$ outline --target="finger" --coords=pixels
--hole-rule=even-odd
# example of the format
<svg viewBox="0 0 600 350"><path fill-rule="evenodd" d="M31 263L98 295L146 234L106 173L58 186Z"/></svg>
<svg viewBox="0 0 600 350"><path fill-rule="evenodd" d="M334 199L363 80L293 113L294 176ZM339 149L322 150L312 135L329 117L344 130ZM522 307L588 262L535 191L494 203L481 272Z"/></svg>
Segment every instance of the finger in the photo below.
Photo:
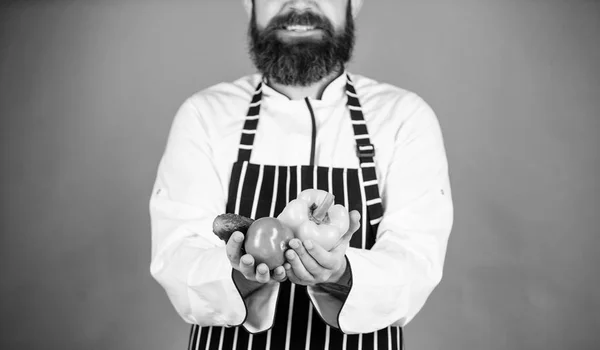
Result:
<svg viewBox="0 0 600 350"><path fill-rule="evenodd" d="M278 282L282 282L286 280L287 278L286 272L284 267L283 266L279 266L273 270L273 277L272 275L273 280L277 281Z"/></svg>
<svg viewBox="0 0 600 350"><path fill-rule="evenodd" d="M304 243L304 246L308 252L312 257L321 267L329 270L333 270L337 266L337 262L336 255L329 252L322 247L318 244L310 240L306 240Z"/></svg>
<svg viewBox="0 0 600 350"><path fill-rule="evenodd" d="M350 231L353 233L357 231L360 226L361 213L356 210L354 210L349 213L350 219L350 226L348 231Z"/></svg>
<svg viewBox="0 0 600 350"><path fill-rule="evenodd" d="M294 273L292 269L292 267L290 263L285 263L283 266L285 270L286 275L290 282L297 284L303 284L300 278L297 277Z"/></svg>
<svg viewBox="0 0 600 350"><path fill-rule="evenodd" d="M322 272L323 268L307 251L303 244L301 243L299 239L293 239L289 242L289 246L294 249L300 260L307 271L313 276L315 276Z"/></svg>
<svg viewBox="0 0 600 350"><path fill-rule="evenodd" d="M238 270L247 278L245 279L254 280L255 278L256 271L254 266L255 262L254 259L250 254L246 254L240 258L240 263L239 261Z"/></svg>
<svg viewBox="0 0 600 350"><path fill-rule="evenodd" d="M258 282L263 283L268 283L270 279L270 272L268 267L265 263L261 263L257 266L256 270L256 274L255 277Z"/></svg>
<svg viewBox="0 0 600 350"><path fill-rule="evenodd" d="M345 250L346 248L345 246L349 243L354 234L360 227L360 220L361 216L359 212L355 210L350 212L350 225L348 231L341 237L339 241L336 245L331 251L340 249Z"/></svg>
<svg viewBox="0 0 600 350"><path fill-rule="evenodd" d="M240 232L236 230L231 236L226 245L226 252L229 259L232 265L235 266L239 265L242 252L243 243L244 239L244 235Z"/></svg>
<svg viewBox="0 0 600 350"><path fill-rule="evenodd" d="M292 249L288 249L286 252L286 258L291 266L291 270L294 274L297 277L301 280L308 282L313 281L314 277L309 273L298 256L296 252Z"/></svg>

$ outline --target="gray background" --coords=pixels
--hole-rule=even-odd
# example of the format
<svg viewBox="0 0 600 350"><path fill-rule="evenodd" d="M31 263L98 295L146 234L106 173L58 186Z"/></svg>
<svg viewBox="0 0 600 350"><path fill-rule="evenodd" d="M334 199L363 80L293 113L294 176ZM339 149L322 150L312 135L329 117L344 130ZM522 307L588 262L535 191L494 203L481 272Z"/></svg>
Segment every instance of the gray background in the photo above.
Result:
<svg viewBox="0 0 600 350"><path fill-rule="evenodd" d="M148 199L173 115L184 99L199 89L254 72L245 52L246 15L239 0L99 1L4 1L0 8L1 219L0 268L2 349L62 348L67 349L186 349L188 327L180 320L160 287L149 276L150 246ZM456 214L442 283L407 330L407 349L592 349L600 342L599 245L598 237L600 144L600 2L596 1L367 0L358 21L358 47L350 70L418 92L433 106L443 126L450 164Z"/></svg>

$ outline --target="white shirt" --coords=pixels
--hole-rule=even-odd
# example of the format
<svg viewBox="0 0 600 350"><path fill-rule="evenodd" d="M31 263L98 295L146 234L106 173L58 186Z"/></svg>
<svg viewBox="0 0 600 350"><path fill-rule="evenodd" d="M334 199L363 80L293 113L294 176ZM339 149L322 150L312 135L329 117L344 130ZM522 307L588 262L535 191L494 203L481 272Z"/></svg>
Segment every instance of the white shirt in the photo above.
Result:
<svg viewBox="0 0 600 350"><path fill-rule="evenodd" d="M343 308L338 300L309 287L309 294L318 311L327 322L347 333L368 333L391 325L404 326L416 315L441 279L447 244L453 221L453 211L446 155L439 123L432 109L416 94L357 75L351 75L361 103L371 140L376 150L375 162L384 211L378 231L376 244L369 250L349 248L346 253L352 272L352 287ZM224 243L211 232L214 218L225 211L231 168L237 158L242 128L254 90L261 76L251 75L230 83L222 83L197 93L184 102L175 117L150 201L152 236L151 274L165 289L176 310L186 322L202 325L244 325L250 332L262 331L272 326L279 285L268 285L247 299L248 310L233 282ZM263 96L258 127L251 159L252 163L279 165L308 165L310 161L312 118L304 100L291 100L263 83ZM345 93L346 77L343 73L326 88L320 100L310 100L315 115L317 127L315 165L358 169L359 164Z"/></svg>

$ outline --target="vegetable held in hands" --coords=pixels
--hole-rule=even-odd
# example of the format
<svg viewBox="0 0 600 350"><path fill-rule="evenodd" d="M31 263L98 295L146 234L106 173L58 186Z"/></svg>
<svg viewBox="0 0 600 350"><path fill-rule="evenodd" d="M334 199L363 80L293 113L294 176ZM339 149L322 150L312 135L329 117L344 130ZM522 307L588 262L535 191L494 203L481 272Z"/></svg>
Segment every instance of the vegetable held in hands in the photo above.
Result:
<svg viewBox="0 0 600 350"><path fill-rule="evenodd" d="M284 253L289 248L288 243L294 236L291 229L282 223L278 219L269 217L265 217L255 220L247 231L245 242L245 251L254 257L257 263L265 263L270 270L283 265L285 261Z"/></svg>
<svg viewBox="0 0 600 350"><path fill-rule="evenodd" d="M333 249L348 230L350 223L349 214L346 208L341 205L334 205L334 196L326 191L314 189L309 189L300 193L296 199L291 201L277 218L266 217L255 220L234 214L223 214L218 216L213 223L213 232L226 242L234 231L241 231L244 235L244 251L255 259L257 264L265 263L271 271L277 267L283 265L285 261L284 253L289 247L289 241L294 238L298 238L303 242L311 239L328 252Z"/></svg>
<svg viewBox="0 0 600 350"><path fill-rule="evenodd" d="M310 239L316 242L327 251L332 250L349 228L349 215L347 209L341 205L334 205L334 196L326 191L314 189L309 189L301 192L296 199L290 202L278 217L279 220L293 231L295 237L303 241Z"/></svg>
<svg viewBox="0 0 600 350"><path fill-rule="evenodd" d="M285 262L284 252L289 248L288 243L294 237L292 232L288 227L284 225L276 218L266 217L255 220L231 213L218 215L213 222L213 232L221 239L227 243L229 239L234 232L239 231L244 234L244 247L245 253L251 255L255 260L256 267L261 263L265 263L271 271Z"/></svg>
<svg viewBox="0 0 600 350"><path fill-rule="evenodd" d="M254 220L243 216L231 213L226 213L217 216L213 222L213 233L219 237L219 238L227 243L230 237L235 231L239 231L245 234L250 226L254 221Z"/></svg>

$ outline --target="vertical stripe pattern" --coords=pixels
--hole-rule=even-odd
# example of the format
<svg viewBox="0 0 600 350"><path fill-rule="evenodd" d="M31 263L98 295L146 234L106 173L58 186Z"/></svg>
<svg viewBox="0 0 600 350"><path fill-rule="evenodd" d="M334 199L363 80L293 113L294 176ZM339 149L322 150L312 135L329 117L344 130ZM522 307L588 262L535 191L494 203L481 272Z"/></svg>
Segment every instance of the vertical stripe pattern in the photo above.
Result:
<svg viewBox="0 0 600 350"><path fill-rule="evenodd" d="M259 119L262 96L262 82L259 83L253 96L249 107L242 131L238 156L238 160L242 160L249 161L252 150Z"/></svg>
<svg viewBox="0 0 600 350"><path fill-rule="evenodd" d="M266 216L276 217L302 190L313 188L329 191L334 195L336 204L342 204L349 210L359 210L362 218L360 231L352 237L350 244L354 248L370 249L375 242L377 226L383 214L383 208L379 194L372 146L357 94L348 75L346 89L352 126L354 131L360 165L360 169L349 169L315 166L281 166L253 164L250 160L259 119L262 94L262 83L258 84L250 105L242 132L237 162L233 165L226 211L257 219ZM191 328L188 349L242 349L246 350L281 349L299 350L314 349L334 350L355 349L402 350L402 329L398 327L389 327L373 333L348 335L326 324L312 305L305 286L296 285L287 281L281 284L273 329L252 335L242 327L200 327L194 324Z"/></svg>
<svg viewBox="0 0 600 350"><path fill-rule="evenodd" d="M362 176L364 182L370 184L365 186L365 193L371 227L372 225L375 231L383 215L383 208L377 183L377 178L374 157L375 149L373 145L370 141L367 126L359 99L351 78L347 75L346 93L347 97L347 105L350 112L352 127L353 127Z"/></svg>

